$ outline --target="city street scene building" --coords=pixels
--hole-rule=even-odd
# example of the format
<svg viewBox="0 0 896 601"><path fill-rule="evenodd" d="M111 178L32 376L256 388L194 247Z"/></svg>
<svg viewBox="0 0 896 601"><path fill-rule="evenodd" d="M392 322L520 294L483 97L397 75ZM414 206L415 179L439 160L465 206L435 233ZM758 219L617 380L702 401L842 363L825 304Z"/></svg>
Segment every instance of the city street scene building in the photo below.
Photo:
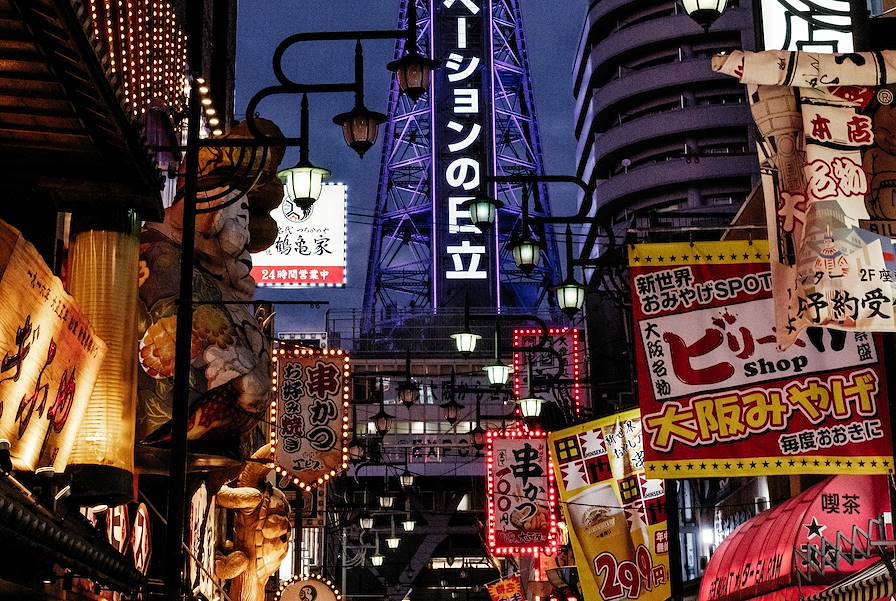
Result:
<svg viewBox="0 0 896 601"><path fill-rule="evenodd" d="M896 375L896 9L894 0L330 0L0 0L0 146L6 195L0 214L0 600L164 601L890 601L896 592L894 412L889 380Z"/></svg>

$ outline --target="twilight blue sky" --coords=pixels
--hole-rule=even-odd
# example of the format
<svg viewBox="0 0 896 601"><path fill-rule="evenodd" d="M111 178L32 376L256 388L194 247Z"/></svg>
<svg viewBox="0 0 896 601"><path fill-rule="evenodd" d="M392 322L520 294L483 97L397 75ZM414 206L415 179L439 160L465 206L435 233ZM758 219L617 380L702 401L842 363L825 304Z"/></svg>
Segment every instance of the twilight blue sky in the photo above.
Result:
<svg viewBox="0 0 896 601"><path fill-rule="evenodd" d="M258 89L275 83L271 68L271 58L276 45L287 36L301 31L334 31L396 28L400 0L240 0L238 15L236 81L236 118L243 118L247 102ZM587 4L581 0L520 0L547 173L574 174L575 139L573 133L572 67ZM333 171L332 181L349 185L348 284L345 289L313 289L283 292L264 291L259 295L268 299L286 298L328 300L333 308L361 308L373 211L382 149L381 138L362 160L344 144L340 130L331 122L333 115L351 108L354 99L350 94L314 95L309 97L311 128L310 161ZM351 81L354 42L308 43L286 55L284 63L287 72L294 80L309 83ZM384 65L392 59L394 41L368 41L364 43L366 103L370 109L385 112L390 74ZM259 108L260 115L274 120L290 137L298 134L298 98L269 98ZM303 313L290 316L291 325L279 319L277 329L316 329L323 326L323 312ZM573 211L574 191L567 186L555 186L551 191L552 208L558 214ZM295 163L298 152L290 150L283 165ZM307 315L311 323L301 325Z"/></svg>

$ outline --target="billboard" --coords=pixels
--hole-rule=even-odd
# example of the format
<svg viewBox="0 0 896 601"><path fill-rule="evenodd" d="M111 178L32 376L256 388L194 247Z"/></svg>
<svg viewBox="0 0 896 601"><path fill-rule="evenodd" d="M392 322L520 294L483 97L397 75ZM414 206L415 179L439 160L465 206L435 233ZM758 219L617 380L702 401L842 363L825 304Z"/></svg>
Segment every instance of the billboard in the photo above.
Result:
<svg viewBox="0 0 896 601"><path fill-rule="evenodd" d="M853 51L852 20L850 14L850 0L761 0L762 30L765 50L792 50L833 53Z"/></svg>
<svg viewBox="0 0 896 601"><path fill-rule="evenodd" d="M549 434L549 442L558 490L585 599L612 601L619 599L641 599L645 601L666 601L670 596L669 550L663 481L645 477L640 416L638 410L632 410Z"/></svg>
<svg viewBox="0 0 896 601"><path fill-rule="evenodd" d="M491 552L497 555L528 553L536 554L541 551L555 551L558 539L556 520L554 483L547 444L546 434L540 431L507 430L488 432L486 449L488 504L488 546Z"/></svg>
<svg viewBox="0 0 896 601"><path fill-rule="evenodd" d="M328 184L323 186L320 198L310 207L304 210L285 200L271 214L278 226L278 235L274 244L264 251L251 254L252 264L251 275L258 286L286 288L321 286L332 287L341 287L346 285L347 215L347 187L342 184Z"/></svg>
<svg viewBox="0 0 896 601"><path fill-rule="evenodd" d="M459 205L488 191L481 178L488 172L492 145L491 93L489 88L490 54L491 29L488 15L489 3L478 0L435 2L433 26L433 56L443 58L443 68L433 71L433 96L434 123L431 135L434 152L434 167L432 248L433 264L432 307L463 306L465 289L481 305L492 305L498 278L495 233L482 234L472 223L469 212Z"/></svg>
<svg viewBox="0 0 896 601"><path fill-rule="evenodd" d="M276 397L271 409L271 453L277 474L291 478L303 491L323 484L348 466L347 439L350 427L348 414L350 382L349 356L342 350L319 350L280 342L273 350L272 388Z"/></svg>
<svg viewBox="0 0 896 601"><path fill-rule="evenodd" d="M766 241L635 245L629 255L640 407L643 418L647 474L662 478L780 474L837 474L845 469L862 474L886 473L892 462L886 383L878 341L869 333L814 329L804 333L785 351L777 350L773 319L772 279Z"/></svg>
<svg viewBox="0 0 896 601"><path fill-rule="evenodd" d="M800 52L771 52L751 53L737 52L713 58L714 70L737 78L748 87L752 113L759 132L760 166L771 250L778 345L785 349L802 329L813 326L860 331L896 331L896 253L893 242L896 216L892 167L896 162L896 147L889 138L896 115L892 86L884 87L896 77L896 54L890 52L831 54Z"/></svg>

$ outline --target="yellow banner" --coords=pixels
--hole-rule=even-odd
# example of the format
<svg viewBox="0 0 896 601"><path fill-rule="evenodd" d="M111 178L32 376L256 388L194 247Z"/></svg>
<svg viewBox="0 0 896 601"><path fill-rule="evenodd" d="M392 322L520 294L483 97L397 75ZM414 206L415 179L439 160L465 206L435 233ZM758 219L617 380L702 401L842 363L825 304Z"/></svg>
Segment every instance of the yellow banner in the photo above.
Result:
<svg viewBox="0 0 896 601"><path fill-rule="evenodd" d="M550 434L549 441L560 499L567 524L585 599L612 601L624 599L640 599L646 601L664 601L670 597L668 547L663 480L649 480L645 477L640 415L637 409Z"/></svg>

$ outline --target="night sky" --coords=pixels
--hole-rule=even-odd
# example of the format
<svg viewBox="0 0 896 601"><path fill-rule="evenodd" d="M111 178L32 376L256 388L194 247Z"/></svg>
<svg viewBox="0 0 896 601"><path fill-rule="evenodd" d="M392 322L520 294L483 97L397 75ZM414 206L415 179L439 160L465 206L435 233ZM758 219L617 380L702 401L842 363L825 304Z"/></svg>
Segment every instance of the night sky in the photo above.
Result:
<svg viewBox="0 0 896 601"><path fill-rule="evenodd" d="M238 15L236 81L236 118L243 118L247 101L262 87L276 83L271 68L271 57L279 41L296 32L395 29L399 10L399 0L327 0L319 3L306 0L240 0ZM572 68L587 3L568 0L520 0L547 174L575 174L575 140L573 132ZM371 227L382 149L382 134L376 145L361 159L345 145L340 129L330 121L335 114L351 109L354 100L351 94L314 94L309 97L311 129L310 161L332 171L331 181L348 184L349 210L348 284L345 289L316 289L281 291L263 290L258 296L267 299L288 298L331 301L330 308L358 308L362 306ZM351 82L354 42L301 43L285 56L284 69L294 81L306 83ZM386 113L390 72L384 67L393 57L394 41L365 41L365 100L368 108ZM274 120L288 136L298 135L298 97L283 96L266 99L258 109L261 116ZM323 311L287 311L282 306L278 313L277 330L323 330ZM575 190L563 185L551 188L551 202L555 215L573 212ZM282 165L295 164L298 151L290 148Z"/></svg>

